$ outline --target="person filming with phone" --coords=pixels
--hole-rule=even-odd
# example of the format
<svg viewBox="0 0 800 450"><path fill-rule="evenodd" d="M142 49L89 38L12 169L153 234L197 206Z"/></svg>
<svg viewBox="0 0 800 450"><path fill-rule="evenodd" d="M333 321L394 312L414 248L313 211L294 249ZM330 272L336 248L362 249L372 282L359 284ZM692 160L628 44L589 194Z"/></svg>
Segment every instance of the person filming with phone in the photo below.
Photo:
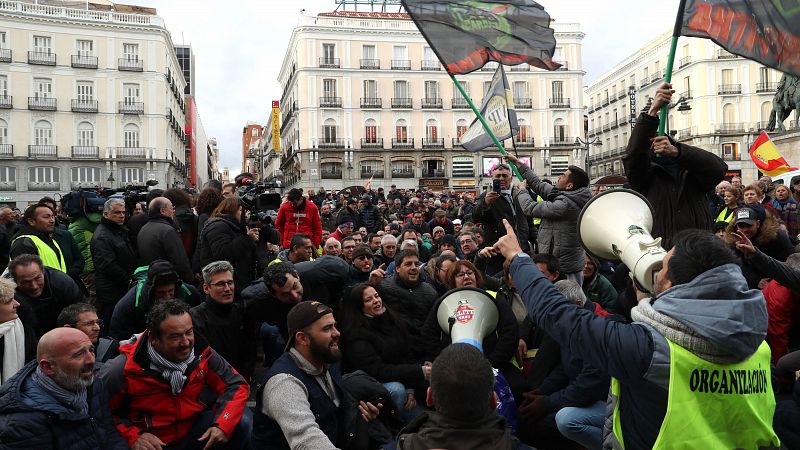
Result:
<svg viewBox="0 0 800 450"><path fill-rule="evenodd" d="M512 189L513 174L511 168L506 164L499 164L492 170L492 189L483 192L478 198L473 213L473 221L482 224L484 235L484 246L493 246L499 238L506 234L505 229L502 224L504 218L513 226L516 233L520 238L519 244L523 250L528 250L528 242L524 239L528 234L528 222L517 198L521 190L515 185ZM502 271L502 258L494 257L487 263L486 275L491 276Z"/></svg>

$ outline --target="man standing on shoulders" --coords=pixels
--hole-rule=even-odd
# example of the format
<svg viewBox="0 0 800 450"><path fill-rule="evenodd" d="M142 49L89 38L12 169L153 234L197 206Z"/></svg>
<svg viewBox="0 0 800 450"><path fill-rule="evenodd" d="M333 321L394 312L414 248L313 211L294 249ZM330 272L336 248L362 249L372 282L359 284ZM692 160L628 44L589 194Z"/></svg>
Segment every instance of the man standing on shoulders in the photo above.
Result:
<svg viewBox="0 0 800 450"><path fill-rule="evenodd" d="M79 330L67 328L57 328L43 335L38 344L36 361L32 361L0 388L0 447L11 449L83 449L91 450L130 449L115 427L109 409L106 391L103 380L94 376L93 369L95 362L93 345L88 336Z"/></svg>
<svg viewBox="0 0 800 450"><path fill-rule="evenodd" d="M355 441L367 439L359 430L361 421L369 422L377 418L380 410L369 402L357 402L343 389L339 363L341 353L338 344L340 335L331 308L319 302L301 302L294 306L287 316L289 335L285 353L275 361L266 376L266 382L257 394L253 438L254 448L287 449L307 448L312 449L356 448Z"/></svg>
<svg viewBox="0 0 800 450"><path fill-rule="evenodd" d="M576 166L570 166L557 180L555 186L543 181L533 173L530 167L510 154L506 157L519 169L526 181L528 187L544 201L535 201L526 189L521 189L518 198L524 214L542 219L537 238L537 245L540 252L550 254L557 258L561 272L564 276L582 285L585 254L578 235L577 222L582 208L592 197L589 187L589 178L584 170ZM517 234L522 232L517 228Z"/></svg>
<svg viewBox="0 0 800 450"><path fill-rule="evenodd" d="M60 247L53 237L56 223L54 211L47 205L42 203L37 203L27 208L23 217L23 226L19 233L11 242L10 255L11 259L23 254L37 255L42 261L44 265L60 271L66 273L67 268L64 256Z"/></svg>
<svg viewBox="0 0 800 450"><path fill-rule="evenodd" d="M139 234L137 241L141 265L148 265L159 259L169 261L184 282L192 283L194 280L189 259L175 225L174 218L175 210L170 200L164 197L157 197L150 202L148 213L148 221L144 226Z"/></svg>

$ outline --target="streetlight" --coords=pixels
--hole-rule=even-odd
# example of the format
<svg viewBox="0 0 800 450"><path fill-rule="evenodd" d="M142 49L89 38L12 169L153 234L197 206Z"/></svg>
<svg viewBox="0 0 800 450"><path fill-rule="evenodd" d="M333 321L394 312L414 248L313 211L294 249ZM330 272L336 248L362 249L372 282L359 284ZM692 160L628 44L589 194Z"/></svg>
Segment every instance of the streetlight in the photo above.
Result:
<svg viewBox="0 0 800 450"><path fill-rule="evenodd" d="M579 137L576 137L575 144L584 148L585 148L585 166L584 168L590 177L590 167L589 163L590 161L589 156L590 146L593 145L602 146L602 141L598 136L593 139L585 141Z"/></svg>
<svg viewBox="0 0 800 450"><path fill-rule="evenodd" d="M683 95L678 98L678 100L673 104L668 105L668 109L671 110L677 107L678 111L684 114L691 110L693 108L688 103L688 99ZM645 106L642 111L643 113L647 113L652 105L653 99L652 97L648 97L647 102ZM669 120L666 120L666 134L670 135L670 127Z"/></svg>

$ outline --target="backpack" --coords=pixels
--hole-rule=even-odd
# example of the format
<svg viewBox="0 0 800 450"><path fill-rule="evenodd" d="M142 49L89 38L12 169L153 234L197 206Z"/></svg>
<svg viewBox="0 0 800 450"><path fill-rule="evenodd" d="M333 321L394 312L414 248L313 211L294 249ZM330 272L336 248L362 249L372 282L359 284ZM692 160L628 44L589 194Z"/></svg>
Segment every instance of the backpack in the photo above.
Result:
<svg viewBox="0 0 800 450"><path fill-rule="evenodd" d="M147 276L149 268L149 264L144 266L141 266L135 269L131 280L130 287L136 286L135 304L134 305L135 309L148 308L144 303L140 303L141 294L147 281ZM180 286L186 298L190 297L192 293L190 289L181 281Z"/></svg>

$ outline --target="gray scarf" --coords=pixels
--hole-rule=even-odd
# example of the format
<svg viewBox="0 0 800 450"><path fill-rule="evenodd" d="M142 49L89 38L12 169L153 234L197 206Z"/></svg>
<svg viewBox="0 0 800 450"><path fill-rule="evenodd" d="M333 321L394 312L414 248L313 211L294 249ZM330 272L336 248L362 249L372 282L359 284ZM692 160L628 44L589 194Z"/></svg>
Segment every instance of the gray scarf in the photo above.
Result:
<svg viewBox="0 0 800 450"><path fill-rule="evenodd" d="M38 366L32 376L32 381L36 383L52 396L60 403L72 409L77 412L88 415L87 391L85 387L81 387L76 393L60 386L51 378L42 371Z"/></svg>
<svg viewBox="0 0 800 450"><path fill-rule="evenodd" d="M706 338L701 336L680 321L659 312L647 301L642 301L631 310L631 316L634 321L650 325L659 333L669 340L688 350L700 358L713 363L722 364L738 363L741 359L731 355Z"/></svg>
<svg viewBox="0 0 800 450"><path fill-rule="evenodd" d="M184 374L189 366L195 359L194 349L193 348L188 358L182 362L178 363L171 362L159 354L148 341L147 346L148 355L151 363L151 367L161 372L164 379L170 383L172 394L176 395L180 393L187 378Z"/></svg>

